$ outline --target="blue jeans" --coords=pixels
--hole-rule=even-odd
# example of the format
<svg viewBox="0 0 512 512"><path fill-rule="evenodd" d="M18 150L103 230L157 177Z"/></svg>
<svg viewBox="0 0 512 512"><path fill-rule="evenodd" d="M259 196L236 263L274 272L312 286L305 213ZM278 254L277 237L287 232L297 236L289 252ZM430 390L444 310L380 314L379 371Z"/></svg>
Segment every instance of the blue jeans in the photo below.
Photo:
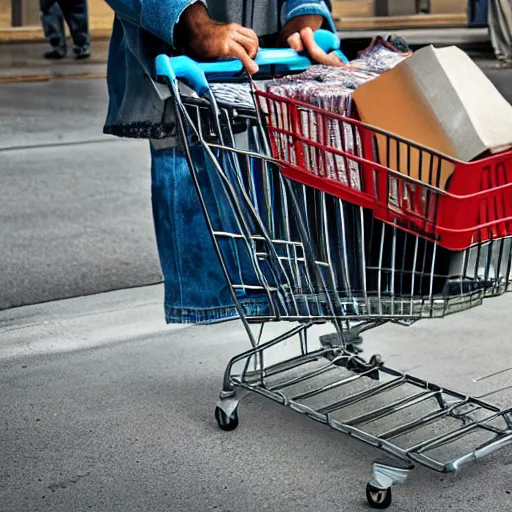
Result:
<svg viewBox="0 0 512 512"><path fill-rule="evenodd" d="M238 317L227 280L214 247L185 156L175 149L156 150L152 147L152 202L156 236L161 265L165 283L165 314L167 323L211 323ZM233 214L224 196L221 183L216 173L211 171L209 162L197 147L193 150L194 160L215 229L237 232ZM220 242L228 272L235 282L258 284L246 249L241 241L227 239ZM260 293L249 293L242 289L236 292L247 315L256 316L264 314L268 309L267 299Z"/></svg>
<svg viewBox="0 0 512 512"><path fill-rule="evenodd" d="M213 243L185 156L174 149L158 150L152 149L152 202L158 250L165 281L165 314L168 323L209 323L237 317L237 312L228 282ZM297 307L297 314L303 316L322 316L328 313L326 304L307 299L301 291L301 286L294 289L302 298L295 304L291 304L289 291L302 282L302 289L309 289L306 266L301 264L295 269L280 267L275 258L286 261L288 247L282 243L274 242L275 257L267 259L256 256L268 252L268 248L246 245L243 237L216 236L230 282L237 285L236 294L247 316L267 316L271 310L267 296L261 288L263 282L276 291L272 303L284 316ZM315 261L326 261L326 250L331 253L331 270L320 269L328 290L336 290L343 296L349 297L362 291L361 245L364 232L359 208L345 204L341 213L339 201L327 198L326 202L329 236L329 249L323 241L324 229L315 223L308 227ZM251 236L261 233L246 201L239 199L240 217L236 216L223 183L211 161L199 147L191 148L197 179L215 232L243 234L240 218L246 223L244 228ZM250 171L254 181L251 203L258 212L260 223L271 222L275 240L302 240L292 212L287 216L281 212L282 199L281 190L273 179L277 170L263 172L261 159L250 159ZM310 211L312 219L321 218L320 212L323 208L317 193L312 189L305 190L302 185L292 184L299 209L303 213ZM233 188L235 196L240 199L242 187L238 186L240 175L247 176L247 166L240 174L235 171L236 165L240 172L245 161L236 161L232 155L217 154L216 159ZM267 201L263 194L263 176L270 180L271 202L275 211L268 212ZM315 277L312 288L317 290L319 285ZM262 228L268 231L269 227L264 224ZM341 225L341 214L345 224Z"/></svg>

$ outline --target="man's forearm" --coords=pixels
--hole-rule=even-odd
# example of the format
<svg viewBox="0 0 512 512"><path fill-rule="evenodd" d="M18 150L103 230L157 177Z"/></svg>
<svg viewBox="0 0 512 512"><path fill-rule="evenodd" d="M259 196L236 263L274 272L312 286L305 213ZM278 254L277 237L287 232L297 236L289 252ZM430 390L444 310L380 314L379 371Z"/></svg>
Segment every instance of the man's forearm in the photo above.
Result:
<svg viewBox="0 0 512 512"><path fill-rule="evenodd" d="M185 9L181 14L175 28L174 37L174 45L178 48L183 48L187 46L190 41L200 33L205 26L212 21L208 14L206 6L201 2L196 2Z"/></svg>
<svg viewBox="0 0 512 512"><path fill-rule="evenodd" d="M239 58L249 73L257 73L258 67L253 60L258 50L258 39L256 33L251 29L235 23L220 23L210 17L204 4L195 3L184 9L174 30L174 46L180 50L196 59L212 59Z"/></svg>
<svg viewBox="0 0 512 512"><path fill-rule="evenodd" d="M204 5L204 0L106 0L109 5L121 19L125 19L141 27L159 38L168 44L174 47L175 31L176 26L180 21L184 12L193 5Z"/></svg>

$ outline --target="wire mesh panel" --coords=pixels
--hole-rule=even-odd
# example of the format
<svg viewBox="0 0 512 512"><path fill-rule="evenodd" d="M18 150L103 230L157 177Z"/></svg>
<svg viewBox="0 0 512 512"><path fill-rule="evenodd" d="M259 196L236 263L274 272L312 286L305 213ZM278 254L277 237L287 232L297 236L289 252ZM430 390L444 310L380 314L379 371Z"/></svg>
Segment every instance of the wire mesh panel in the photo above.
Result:
<svg viewBox="0 0 512 512"><path fill-rule="evenodd" d="M507 152L470 163L462 162L395 135L346 117L298 101L258 90L259 105L262 110L270 138L272 153L286 176L334 195L352 203L373 209L375 217L453 250L465 249L475 243L512 235L512 152Z"/></svg>
<svg viewBox="0 0 512 512"><path fill-rule="evenodd" d="M451 251L423 237L378 219L373 209L342 200L338 196L286 177L282 171L283 167L267 156L270 152L266 122L257 110L221 103L214 107L205 100L186 101L186 115L189 123L187 139L191 146L193 171L232 287L241 303L258 303L257 314L248 314L250 321L278 320L379 319L437 317L479 305L485 296L500 294L508 290L512 279L512 240L506 237L479 243L464 251ZM316 173L325 176L333 172L357 194L364 183L360 168L342 155L307 155L295 145L296 154L317 162ZM351 131L352 148L356 153L362 145L357 131ZM283 150L290 159L294 144L282 139ZM397 185L394 194L401 197L400 204L404 204L405 192ZM343 140L349 140L348 132L344 130Z"/></svg>

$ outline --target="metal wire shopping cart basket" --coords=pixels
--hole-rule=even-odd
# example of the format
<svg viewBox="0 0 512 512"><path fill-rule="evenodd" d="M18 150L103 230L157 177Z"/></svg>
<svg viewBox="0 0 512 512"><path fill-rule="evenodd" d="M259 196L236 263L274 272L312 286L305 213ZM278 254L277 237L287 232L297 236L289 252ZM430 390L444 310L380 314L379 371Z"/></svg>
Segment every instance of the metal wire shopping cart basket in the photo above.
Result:
<svg viewBox="0 0 512 512"><path fill-rule="evenodd" d="M227 431L237 427L240 390L251 390L376 447L391 455L393 462L375 463L366 496L372 507L385 508L391 503L391 485L404 482L410 469L419 464L440 472L457 472L460 467L512 443L512 412L387 367L379 354L365 360L358 351L362 332L391 321L406 324L422 318L440 317L479 305L487 295L499 295L510 289L512 279L511 208L512 154L501 155L481 162L466 181L459 179L463 164L382 131L311 106L260 91L246 100L215 99L216 84L209 84L203 71L219 71L212 63L201 67L186 57L158 57L158 75L171 89L181 140L211 236L234 301L253 348L229 361L215 414L220 427ZM269 354L290 339L297 339L297 355L269 364ZM266 322L292 321L290 329L270 341L262 342ZM312 325L331 322L337 333L318 342L307 337ZM449 190L440 187L438 171L448 164L452 169ZM427 160L430 179L415 175L412 162L424 169ZM292 57L281 52L274 58L281 64ZM243 86L233 85L227 88L234 94ZM397 154L408 159L397 167ZM179 82L188 82L194 90L180 87ZM258 334L252 324L261 324Z"/></svg>

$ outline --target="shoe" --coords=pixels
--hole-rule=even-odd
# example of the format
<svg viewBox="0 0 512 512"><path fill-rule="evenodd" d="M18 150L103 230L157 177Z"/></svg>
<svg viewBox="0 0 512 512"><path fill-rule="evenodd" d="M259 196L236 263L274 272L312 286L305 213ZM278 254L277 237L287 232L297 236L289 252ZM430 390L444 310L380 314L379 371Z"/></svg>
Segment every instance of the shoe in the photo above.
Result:
<svg viewBox="0 0 512 512"><path fill-rule="evenodd" d="M500 60L496 65L496 68L501 69L512 69L512 60L506 59L502 59L504 60Z"/></svg>
<svg viewBox="0 0 512 512"><path fill-rule="evenodd" d="M66 55L66 51L64 50L54 49L43 54L45 59L50 59L59 60L65 57Z"/></svg>
<svg viewBox="0 0 512 512"><path fill-rule="evenodd" d="M90 54L88 46L83 46L81 47L74 47L73 51L75 60L79 60L86 59L90 57Z"/></svg>

